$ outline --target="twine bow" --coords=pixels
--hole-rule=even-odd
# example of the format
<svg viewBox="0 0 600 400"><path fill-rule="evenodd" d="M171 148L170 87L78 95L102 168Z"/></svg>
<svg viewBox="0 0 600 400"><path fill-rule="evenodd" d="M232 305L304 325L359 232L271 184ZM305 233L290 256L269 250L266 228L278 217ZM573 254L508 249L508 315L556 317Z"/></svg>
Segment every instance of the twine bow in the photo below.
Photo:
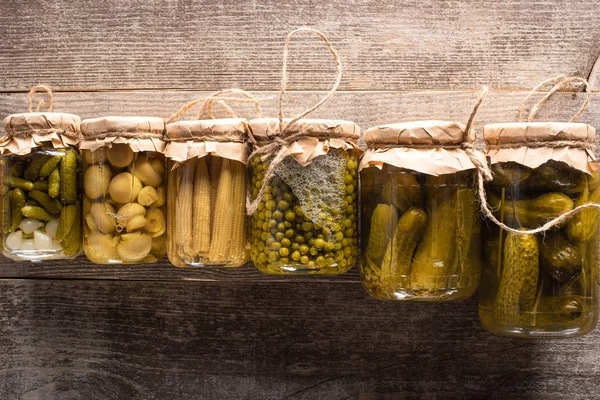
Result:
<svg viewBox="0 0 600 400"><path fill-rule="evenodd" d="M343 69L338 53L324 34L314 29L303 27L290 32L285 41L284 47L281 86L279 96L278 130L277 134L268 137L269 143L261 146L254 136L250 136L256 147L249 157L248 162L259 156L265 158L272 156L274 157L265 173L262 187L253 202L249 191L247 198L247 213L252 216L256 211L261 199L264 194L270 180L273 176L276 169L286 156L290 145L303 137L310 137L320 139L341 138L355 146L356 135L340 132L292 132L288 133L293 125L301 119L326 103L337 90L341 82ZM324 42L332 56L336 69L336 77L332 88L316 104L292 118L284 125L284 100L288 79L287 67L290 44L293 37L300 32L309 32L314 34Z"/></svg>
<svg viewBox="0 0 600 400"><path fill-rule="evenodd" d="M493 214L488 204L484 182L484 177L480 172L478 175L478 190L481 208L486 217L504 230L519 235L531 235L544 232L560 225L576 214L586 209L596 208L600 208L600 204L594 203L587 203L579 206L548 221L540 227L533 229L518 229L512 228L497 219ZM583 112L588 106L591 94L588 82L583 78L558 76L545 81L536 86L526 97L521 106L519 117L519 122L523 121L524 108L527 101L533 94L541 88L551 83L555 83L554 87L532 108L527 121L531 122L539 110L547 101L552 96L567 84L577 81L582 82L585 86L587 91L587 95L582 106L569 120L569 122L575 121ZM557 141L555 142L530 142L512 143L504 145L488 145L488 149L493 148L504 148L527 147L533 148L546 147L572 147L590 149L594 149L594 145L590 143L578 141Z"/></svg>

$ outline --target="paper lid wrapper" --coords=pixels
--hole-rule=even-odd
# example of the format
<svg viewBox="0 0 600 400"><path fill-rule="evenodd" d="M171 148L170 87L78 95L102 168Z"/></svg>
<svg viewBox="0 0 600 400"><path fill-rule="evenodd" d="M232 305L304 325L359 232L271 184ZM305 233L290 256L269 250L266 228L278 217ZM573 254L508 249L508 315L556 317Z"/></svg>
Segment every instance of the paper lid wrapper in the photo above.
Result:
<svg viewBox="0 0 600 400"><path fill-rule="evenodd" d="M284 137L300 133L306 136L299 139L288 145L285 155L293 157L297 162L303 166L309 165L315 158L328 153L330 148L334 148L346 150L353 149L360 155L362 152L357 144L360 134L360 128L353 121L318 119L301 119L286 128ZM252 137L258 146L267 144L280 135L279 118L260 118L251 120L249 124ZM286 126L290 119L284 119L282 124ZM312 138L311 134L318 136Z"/></svg>
<svg viewBox="0 0 600 400"><path fill-rule="evenodd" d="M570 166L583 172L590 174L599 168L592 147L594 143L596 133L594 127L581 123L539 122L527 122L525 123L513 123L491 124L484 126L484 137L487 147L487 155L490 159L491 164L502 162L515 162L530 168L536 168L550 160L563 162ZM590 148L586 148L570 146L563 142L588 143ZM559 147L549 147L559 141L561 142ZM503 148L494 148L495 145L507 146ZM527 147L533 143L536 143L536 147ZM544 142L548 143L548 147L543 146Z"/></svg>
<svg viewBox="0 0 600 400"><path fill-rule="evenodd" d="M429 120L385 125L371 128L365 131L363 137L368 148L361 160L359 170L370 167L382 168L386 164L434 176L453 173L476 168L468 154L460 146L463 142L473 143L475 139L475 131L471 129L468 135L465 134L465 126L458 122ZM473 152L481 163L485 164L485 156L477 150Z"/></svg>
<svg viewBox="0 0 600 400"><path fill-rule="evenodd" d="M5 134L0 140L0 154L9 153L22 155L31 153L33 148L44 146L48 143L54 148L64 148L70 145L76 146L81 141L80 124L80 117L72 114L45 112L38 112L34 113L28 113L12 114L5 118L4 123L4 128Z"/></svg>
<svg viewBox="0 0 600 400"><path fill-rule="evenodd" d="M165 122L162 118L151 117L109 116L100 118L86 119L81 122L81 131L84 138L80 144L80 149L85 149L94 151L103 147L112 147L112 144L127 144L133 152L152 151L163 153L165 149L165 143L163 139L165 131Z"/></svg>
<svg viewBox="0 0 600 400"><path fill-rule="evenodd" d="M195 120L181 121L168 124L166 133L167 141L165 153L166 157L179 162L194 158L199 158L212 155L237 161L246 164L248 155L247 137L248 133L248 124L246 120L241 118L230 118L226 119Z"/></svg>

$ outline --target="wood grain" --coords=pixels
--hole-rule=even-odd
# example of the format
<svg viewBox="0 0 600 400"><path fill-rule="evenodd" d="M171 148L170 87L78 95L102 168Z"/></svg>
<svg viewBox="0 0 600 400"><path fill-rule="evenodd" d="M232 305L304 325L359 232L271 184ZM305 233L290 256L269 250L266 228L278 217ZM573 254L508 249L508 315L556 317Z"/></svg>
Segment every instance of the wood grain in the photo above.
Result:
<svg viewBox="0 0 600 400"><path fill-rule="evenodd" d="M288 32L300 26L309 26L324 31L338 49L345 66L342 90L381 90L470 89L484 84L503 89L526 89L549 77L563 73L587 77L600 53L600 3L593 1L567 0L502 1L490 0L412 0L400 2L299 0L293 2L269 1L195 1L159 0L151 2L40 0L6 0L0 3L0 91L25 91L34 84L47 83L60 90L120 89L190 89L209 90L235 86L255 90L273 90L279 87L283 40ZM317 39L304 36L294 42L290 67L294 72L290 87L297 89L325 89L331 85L333 67L326 51Z"/></svg>
<svg viewBox="0 0 600 400"><path fill-rule="evenodd" d="M0 397L8 399L110 399L119 398L142 399L242 398L257 399L285 398L302 399L325 398L548 398L593 398L600 373L597 367L598 333L566 341L529 341L501 338L483 332L478 324L475 301L441 304L401 304L381 303L367 298L359 285L288 283L101 282L37 280L16 281L0 280L0 341L2 345Z"/></svg>

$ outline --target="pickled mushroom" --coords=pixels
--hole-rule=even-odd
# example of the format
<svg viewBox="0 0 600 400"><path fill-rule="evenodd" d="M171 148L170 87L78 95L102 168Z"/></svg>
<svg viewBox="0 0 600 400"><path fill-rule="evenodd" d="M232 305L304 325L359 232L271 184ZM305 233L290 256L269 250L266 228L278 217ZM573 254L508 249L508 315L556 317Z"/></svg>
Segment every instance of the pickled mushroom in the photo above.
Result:
<svg viewBox="0 0 600 400"><path fill-rule="evenodd" d="M115 176L110 182L109 189L109 193L112 199L118 203L128 203L136 200L137 197L142 188L142 184L138 178L127 172L123 172Z"/></svg>

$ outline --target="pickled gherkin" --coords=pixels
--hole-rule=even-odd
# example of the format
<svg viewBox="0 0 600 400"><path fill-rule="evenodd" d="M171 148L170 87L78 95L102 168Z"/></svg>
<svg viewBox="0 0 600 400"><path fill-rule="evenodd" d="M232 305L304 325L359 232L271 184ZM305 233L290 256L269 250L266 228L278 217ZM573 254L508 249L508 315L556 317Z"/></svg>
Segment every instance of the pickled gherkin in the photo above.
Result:
<svg viewBox="0 0 600 400"><path fill-rule="evenodd" d="M35 260L73 258L82 252L82 234L80 225L73 230L68 243L57 237L56 232L61 215L67 206L78 207L80 202L78 193L80 173L77 150L73 148L62 148L56 149L36 148L30 154L22 155L9 154L5 159L4 190L9 190L3 198L5 210L10 210L10 219L8 224L5 218L4 255L16 260ZM54 176L58 176L59 165L68 157L69 171L62 184ZM71 189L68 194L64 194L63 187Z"/></svg>
<svg viewBox="0 0 600 400"><path fill-rule="evenodd" d="M251 258L256 267L263 272L271 274L342 274L356 263L358 255L358 158L353 150L330 148L328 152L316 158L308 166L302 166L291 158L286 159L275 172L258 204L258 208L253 217L251 231ZM250 185L253 199L258 195L271 159L262 160L258 156L249 161L252 174ZM387 244L379 244L375 250L377 257L383 257ZM390 235L395 226L389 229ZM387 215L393 219L393 214Z"/></svg>
<svg viewBox="0 0 600 400"><path fill-rule="evenodd" d="M364 287L371 296L380 299L435 301L463 299L472 295L479 283L480 265L480 226L474 175L473 171L464 171L436 176L385 165L382 169L368 168L361 170L361 210L362 232L367 233L362 240L361 274ZM387 223L395 226L391 232L382 219L382 210L394 209L395 213L386 212L399 217L387 219ZM382 259L373 256L373 249L379 248L382 242L387 243L386 251Z"/></svg>
<svg viewBox="0 0 600 400"><path fill-rule="evenodd" d="M582 211L549 230L535 235L507 232L492 223L484 231L484 246L487 261L483 268L479 313L484 328L498 334L512 336L564 337L585 334L593 328L597 319L597 293L598 231L599 220L597 208L590 208ZM561 162L551 160L534 169L512 162L494 163L495 180L486 185L487 198L495 216L500 222L519 230L536 228L578 206L591 202L598 203L598 172L586 173Z"/></svg>

